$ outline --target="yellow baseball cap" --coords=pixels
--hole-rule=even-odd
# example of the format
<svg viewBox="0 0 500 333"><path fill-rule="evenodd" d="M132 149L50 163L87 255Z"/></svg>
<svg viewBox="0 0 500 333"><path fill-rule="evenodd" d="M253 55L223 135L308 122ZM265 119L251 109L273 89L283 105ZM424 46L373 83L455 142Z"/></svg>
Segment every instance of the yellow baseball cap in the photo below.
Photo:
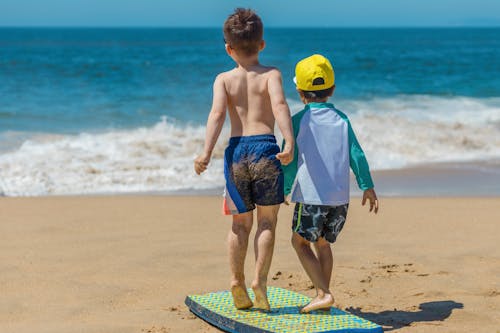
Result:
<svg viewBox="0 0 500 333"><path fill-rule="evenodd" d="M294 81L298 89L305 91L316 91L328 89L334 85L335 79L333 68L328 59L323 56L318 54L313 55L303 59L296 64Z"/></svg>

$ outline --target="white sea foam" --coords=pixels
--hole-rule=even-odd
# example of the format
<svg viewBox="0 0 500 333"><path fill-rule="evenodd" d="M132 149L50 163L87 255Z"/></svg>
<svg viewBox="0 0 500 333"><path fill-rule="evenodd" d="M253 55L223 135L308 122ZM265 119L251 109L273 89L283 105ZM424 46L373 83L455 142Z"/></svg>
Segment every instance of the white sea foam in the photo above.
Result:
<svg viewBox="0 0 500 333"><path fill-rule="evenodd" d="M205 130L203 126L186 126L164 118L153 127L93 134L85 133L73 136L68 135L38 134L19 144L20 136L13 133L3 133L2 138L10 137L15 144L0 154L0 195L17 196L60 195L82 194L183 191L219 188L224 185L222 157L229 131L225 128L215 150L210 167L201 177L193 172L193 159L202 150ZM367 156L372 169L390 169L425 163L500 159L500 98L478 99L461 97L449 98L425 96L401 96L367 101L335 101L336 106L348 115L359 140ZM303 107L298 101L289 101L292 111L297 111Z"/></svg>
<svg viewBox="0 0 500 333"><path fill-rule="evenodd" d="M461 97L448 98L427 96L402 96L395 98L378 99L373 101L355 101L343 103L337 107L355 111L349 114L353 127L363 147L373 169L389 169L421 164L440 162L453 162L496 159L500 157L500 98L480 99Z"/></svg>
<svg viewBox="0 0 500 333"><path fill-rule="evenodd" d="M202 150L204 139L204 127L177 126L164 119L151 128L142 128L126 131L115 131L99 134L82 134L75 136L38 136L23 143L17 150L0 155L0 191L9 196L23 196L146 192L205 189L223 186L222 163L222 151L227 133L223 132L223 138L217 146L215 150L211 167L200 178L193 172L193 158Z"/></svg>

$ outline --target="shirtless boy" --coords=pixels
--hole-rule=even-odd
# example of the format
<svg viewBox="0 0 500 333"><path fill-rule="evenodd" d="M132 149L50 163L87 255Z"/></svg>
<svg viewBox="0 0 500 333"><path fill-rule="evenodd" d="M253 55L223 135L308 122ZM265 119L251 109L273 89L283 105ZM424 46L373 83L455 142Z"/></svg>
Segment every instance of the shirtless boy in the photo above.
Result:
<svg viewBox="0 0 500 333"><path fill-rule="evenodd" d="M223 126L228 110L231 127L229 144L225 151L224 160L224 173L226 181L223 209L225 214L232 215L232 225L228 235L228 247L231 276L230 285L235 307L239 309L245 309L253 306L265 310L271 310L267 297L267 279L273 253L278 209L283 200L283 174L281 166L290 163L293 157L294 140L290 113L283 91L281 73L277 68L260 65L258 55L265 45L261 19L252 10L239 8L225 20L223 29L226 53L236 62L236 68L218 75L213 83L213 103L207 122L205 143L203 153L194 160L194 167L197 174L201 174L207 168L215 145ZM244 263L247 251L249 236L253 223L253 211L256 207L257 213L257 229L254 240L255 258L255 275L251 285L255 295L254 305L247 292L244 273ZM273 133L276 120L286 142L281 153Z"/></svg>

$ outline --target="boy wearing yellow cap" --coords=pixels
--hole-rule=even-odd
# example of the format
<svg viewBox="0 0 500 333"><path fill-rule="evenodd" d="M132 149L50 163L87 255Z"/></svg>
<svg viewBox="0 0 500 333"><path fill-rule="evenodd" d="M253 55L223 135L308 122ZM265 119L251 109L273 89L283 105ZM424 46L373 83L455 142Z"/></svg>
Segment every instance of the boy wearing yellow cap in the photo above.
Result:
<svg viewBox="0 0 500 333"><path fill-rule="evenodd" d="M239 309L254 307L266 310L271 309L267 297L267 279L273 252L278 209L283 200L283 175L281 164L288 164L293 156L293 136L290 112L284 96L281 74L277 68L260 65L258 56L265 44L263 38L263 25L258 15L251 10L238 8L224 23L224 37L226 53L236 62L236 68L218 75L214 83L212 108L208 117L204 150L202 154L195 159L194 166L197 175L205 171L228 112L231 125L231 137L224 155L224 173L226 181L223 208L224 213L232 216L232 225L228 234L229 256L231 275L231 290L235 307ZM255 236L256 253L255 276L251 285L255 295L254 303L249 297L245 283L244 266L250 232L253 224L253 210L257 208L257 230ZM273 134L275 119L287 143L281 153Z"/></svg>
<svg viewBox="0 0 500 333"><path fill-rule="evenodd" d="M291 195L291 201L296 203L294 210L292 244L305 270L315 287L318 294L311 302L301 309L302 314L313 310L330 308L335 301L329 289L333 266L333 259L331 247L344 225L349 203L349 169L353 170L359 187L364 191L362 205L368 200L370 204L370 211L378 212L378 201L366 158L356 138L347 116L326 101L333 95L335 87L335 78L332 66L328 59L320 55L316 54L299 61L296 66L294 81L301 99L305 105L304 109L292 117L293 129L296 140L293 162L283 167L285 179L285 196ZM314 245L316 253L312 249L310 245Z"/></svg>

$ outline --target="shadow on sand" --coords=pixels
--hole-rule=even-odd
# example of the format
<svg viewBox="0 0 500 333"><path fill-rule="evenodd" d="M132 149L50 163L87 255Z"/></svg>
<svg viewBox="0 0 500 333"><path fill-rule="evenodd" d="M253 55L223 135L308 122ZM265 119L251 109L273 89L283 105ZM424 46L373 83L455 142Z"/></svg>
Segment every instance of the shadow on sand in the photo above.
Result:
<svg viewBox="0 0 500 333"><path fill-rule="evenodd" d="M449 317L454 309L462 309L464 304L448 300L446 301L436 301L423 303L419 305L420 311L413 312L394 309L395 310L388 310L376 313L374 312L365 312L358 308L346 308L346 311L363 318L371 321L383 327L385 331L392 331L412 324L416 322L427 322L442 321Z"/></svg>

